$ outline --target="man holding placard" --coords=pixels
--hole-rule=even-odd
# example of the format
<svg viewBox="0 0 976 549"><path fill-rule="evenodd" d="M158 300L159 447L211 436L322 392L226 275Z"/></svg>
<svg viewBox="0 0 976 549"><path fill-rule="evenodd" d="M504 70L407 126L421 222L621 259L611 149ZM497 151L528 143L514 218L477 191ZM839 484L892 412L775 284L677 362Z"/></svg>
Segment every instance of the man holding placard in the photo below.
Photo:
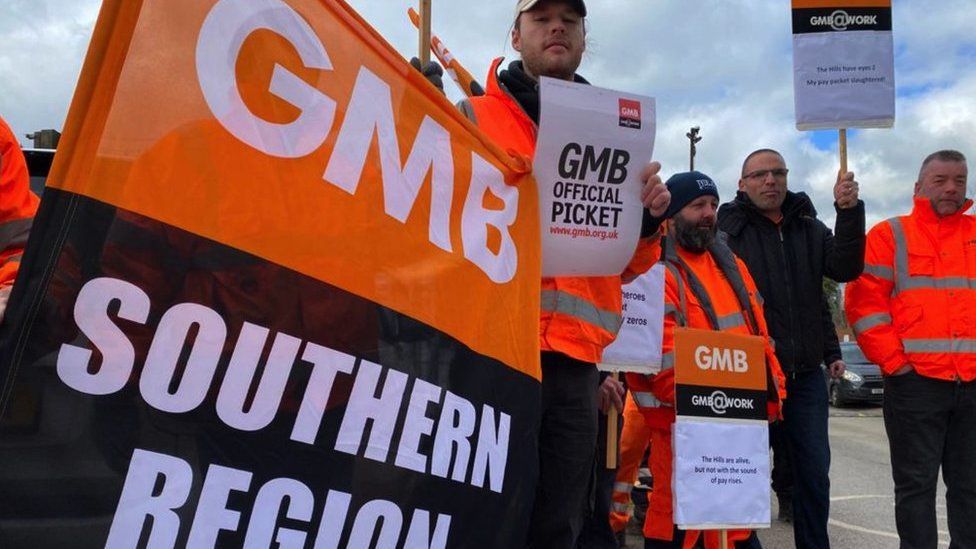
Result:
<svg viewBox="0 0 976 549"><path fill-rule="evenodd" d="M542 281L542 307L540 323L540 341L542 352L542 419L539 442L540 476L528 542L529 547L573 548L582 524L586 493L593 467L596 444L598 372L594 364L600 361L603 349L612 342L621 324L622 278L630 278L650 268L660 253L656 237L657 224L647 220L641 231L641 241L630 264L622 275L598 277L545 277ZM540 116L539 77L586 83L576 72L585 48L585 26L586 6L582 0L519 0L511 37L513 48L521 54L521 60L511 63L507 69L499 71L501 57L493 62L485 85L486 95L464 100L458 107L501 147L531 159L535 150ZM661 166L653 161L641 171L643 205L656 217L664 213L671 198L657 174ZM617 388L604 386L603 393Z"/></svg>
<svg viewBox="0 0 976 549"><path fill-rule="evenodd" d="M651 431L651 466L654 482L644 528L647 549L692 546L703 533L697 530L678 530L678 510L673 503L672 486L682 484L674 473L680 463L674 461L672 432L676 419L676 340L690 329L704 329L718 336L752 336L758 343L759 365L738 359L729 364L729 370L758 373L763 387L769 386L769 393L741 392L726 391L718 398L719 390L696 400L711 403L725 415L729 401L763 417L776 417L780 400L785 397L779 365L770 343L756 287L744 264L717 238L718 190L712 179L698 171L673 175L667 183L672 199L666 215L669 219L669 236L664 246L667 269L665 287L665 315L662 372L652 376L628 374L628 383ZM765 495L760 494L766 505L764 522L761 512L753 515L755 520L734 521L734 524L768 524L768 455L767 466L755 472L760 488L765 482ZM728 531L729 538L738 547L758 547L758 539L748 528ZM757 443L761 449L766 444L764 423L759 424ZM718 533L705 535L706 547L717 547ZM738 417L732 409L726 417ZM732 507L746 503L738 500Z"/></svg>
<svg viewBox="0 0 976 549"><path fill-rule="evenodd" d="M835 377L843 375L844 367L828 313L805 314L826 309L821 284L823 275L841 283L856 279L863 266L864 240L864 206L857 198L857 185L847 168L847 128L891 128L895 118L895 84L891 0L792 0L795 119L799 130L838 129L840 172L834 193L837 209L837 238L817 220L811 205L790 218L789 212L801 209L805 195L788 195L785 207L779 185L785 193L786 165L776 151L758 151L747 158L739 188L748 192L748 204L731 203L729 227L722 223L724 232L743 231L730 237L730 245L759 277L758 284L767 301L767 317L777 344L777 353L789 375L791 402L783 409L795 483L792 499L796 547L830 548L826 524L829 516L829 454L827 420L827 396L819 366L821 359Z"/></svg>
<svg viewBox="0 0 976 549"><path fill-rule="evenodd" d="M858 185L851 172L839 175L834 187L836 235L818 219L810 198L805 193L789 191L787 163L780 153L771 149L760 149L749 154L743 163L738 193L734 200L721 206L718 226L727 236L727 244L748 266L764 299L765 320L776 345L776 354L787 378L787 391L790 397L783 410L786 444L793 481L792 495L778 493L781 508L792 503L795 544L800 548L829 548L827 525L829 513L829 479L828 400L821 362L827 366L832 376L839 377L844 371L838 340L822 288L822 278L828 277L838 282L848 282L856 278L862 271L865 236L865 214L863 202L858 199Z"/></svg>

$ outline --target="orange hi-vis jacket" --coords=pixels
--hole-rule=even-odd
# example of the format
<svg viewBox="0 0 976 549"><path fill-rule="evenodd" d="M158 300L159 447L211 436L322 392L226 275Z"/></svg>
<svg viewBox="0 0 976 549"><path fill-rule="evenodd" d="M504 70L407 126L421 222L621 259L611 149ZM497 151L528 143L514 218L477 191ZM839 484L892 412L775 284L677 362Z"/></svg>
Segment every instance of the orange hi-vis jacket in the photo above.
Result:
<svg viewBox="0 0 976 549"><path fill-rule="evenodd" d="M14 134L4 120L0 117L0 287L12 285L15 280L39 201L38 197L30 191L26 161Z"/></svg>
<svg viewBox="0 0 976 549"><path fill-rule="evenodd" d="M650 441L651 435L642 415L635 402L632 395L629 391L625 400L623 414L623 424L619 442L619 454L618 465L612 495L611 509L609 518L611 529L615 532L623 532L633 513L632 492L634 485L638 478L640 465Z"/></svg>
<svg viewBox="0 0 976 549"><path fill-rule="evenodd" d="M650 469L654 480L644 526L644 537L661 540L672 540L674 527L672 482L673 468L672 425L675 420L674 333L677 326L760 336L766 339L767 380L770 386L769 415L774 419L779 413L779 404L785 396L785 380L769 337L757 288L744 263L732 254L724 244L716 242L708 253L696 254L675 246L669 239L666 245L665 310L662 355L662 372L652 376L628 373L627 380L635 401L643 414L651 433ZM684 544L685 549L693 547L702 532L688 530ZM742 541L750 536L749 530L734 530L729 532L729 541ZM718 548L718 537L709 531L705 537L706 548ZM748 309L742 305L748 299ZM739 274L732 271L732 264Z"/></svg>
<svg viewBox="0 0 976 549"><path fill-rule="evenodd" d="M603 349L613 341L622 323L622 282L631 280L651 267L661 253L657 237L641 239L632 261L620 276L600 277L543 277L541 292L540 340L542 351L556 351L582 361L596 363L601 360ZM502 58L493 60L488 76L485 95L466 99L460 105L461 110L471 119L497 144L514 156L530 160L534 156L537 129L535 124L518 103L499 83L496 74Z"/></svg>
<svg viewBox="0 0 976 549"><path fill-rule="evenodd" d="M847 318L865 355L889 375L910 363L918 374L936 379L970 381L976 379L976 217L964 214L974 203L969 200L956 214L939 218L928 199L916 198L912 214L886 220L873 227L867 235L864 274L847 286L845 300Z"/></svg>

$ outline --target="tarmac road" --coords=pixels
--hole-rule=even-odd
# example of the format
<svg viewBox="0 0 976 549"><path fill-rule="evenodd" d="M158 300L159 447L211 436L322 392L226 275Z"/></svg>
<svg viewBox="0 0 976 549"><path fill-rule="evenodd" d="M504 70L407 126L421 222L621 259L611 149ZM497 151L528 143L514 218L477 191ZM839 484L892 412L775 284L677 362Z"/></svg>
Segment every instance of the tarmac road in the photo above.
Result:
<svg viewBox="0 0 976 549"><path fill-rule="evenodd" d="M832 456L831 475L831 516L828 527L832 547L839 549L886 549L899 547L894 518L893 482L891 478L888 443L883 424L881 408L877 406L858 406L839 409L831 408L830 435ZM771 549L794 547L791 524L774 521L771 529L759 532L764 547ZM949 536L946 523L944 487L940 482L937 504L941 547L948 547ZM779 512L773 497L773 518Z"/></svg>
<svg viewBox="0 0 976 549"><path fill-rule="evenodd" d="M880 406L853 406L840 409L831 408L830 435L832 456L831 477L831 516L828 527L832 548L837 549L897 549L898 541L894 519L893 483L891 477L888 444L884 428ZM772 496L772 512L773 522L770 529L760 531L759 535L764 547L768 549L793 548L792 525L774 520L778 513L776 499ZM945 510L944 487L940 481L937 499L940 539L939 547L948 547L949 541ZM628 531L628 548L643 548L643 541L633 523Z"/></svg>

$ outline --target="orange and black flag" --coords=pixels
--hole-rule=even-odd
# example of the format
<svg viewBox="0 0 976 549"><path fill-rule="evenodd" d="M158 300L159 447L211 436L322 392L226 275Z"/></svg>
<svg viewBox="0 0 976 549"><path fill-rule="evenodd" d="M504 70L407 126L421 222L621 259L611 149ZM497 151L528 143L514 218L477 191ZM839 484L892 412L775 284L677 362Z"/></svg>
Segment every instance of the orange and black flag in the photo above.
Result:
<svg viewBox="0 0 976 549"><path fill-rule="evenodd" d="M485 138L341 0L105 0L0 337L3 422L0 433L0 546L11 547L373 547L514 547L523 543L534 495L540 376L537 334L540 264L537 198L524 159L513 159Z"/></svg>

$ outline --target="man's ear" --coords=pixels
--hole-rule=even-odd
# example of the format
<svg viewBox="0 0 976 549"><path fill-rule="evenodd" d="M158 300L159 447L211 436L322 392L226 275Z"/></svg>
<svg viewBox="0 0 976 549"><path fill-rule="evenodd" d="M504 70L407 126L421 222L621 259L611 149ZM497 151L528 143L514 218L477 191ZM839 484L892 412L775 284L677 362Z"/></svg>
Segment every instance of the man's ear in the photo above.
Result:
<svg viewBox="0 0 976 549"><path fill-rule="evenodd" d="M914 189L914 195L918 197L919 193L921 186L921 182L920 180L915 182Z"/></svg>
<svg viewBox="0 0 976 549"><path fill-rule="evenodd" d="M520 31L517 27L513 29L511 35L511 43L514 50L521 53L521 40Z"/></svg>
<svg viewBox="0 0 976 549"><path fill-rule="evenodd" d="M745 184L743 179L741 177L738 181L738 190L745 190Z"/></svg>

